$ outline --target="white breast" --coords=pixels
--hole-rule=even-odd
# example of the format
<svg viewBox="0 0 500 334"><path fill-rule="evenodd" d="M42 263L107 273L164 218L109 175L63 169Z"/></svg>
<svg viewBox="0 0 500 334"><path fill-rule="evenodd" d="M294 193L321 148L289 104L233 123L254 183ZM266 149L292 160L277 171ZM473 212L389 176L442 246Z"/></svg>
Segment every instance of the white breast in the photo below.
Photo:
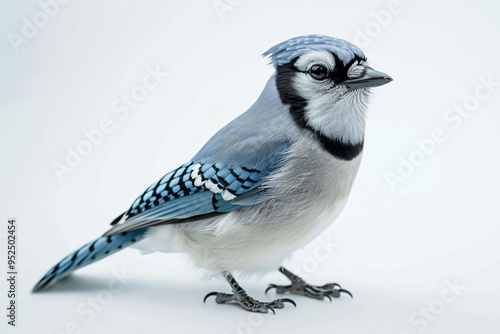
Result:
<svg viewBox="0 0 500 334"><path fill-rule="evenodd" d="M314 239L336 219L345 205L361 159L361 155L350 161L339 160L328 153L311 137L305 137L296 142L285 159L284 167L267 179L266 185L271 193L271 198L263 203L233 211L226 215L197 222L174 225L160 226L151 229L148 239L143 243L141 248L151 251L171 251L175 249L190 253L198 264L208 269L251 272L265 272L276 269L284 259L294 251Z"/></svg>
<svg viewBox="0 0 500 334"><path fill-rule="evenodd" d="M305 137L297 142L291 154L287 156L286 164L270 181L271 186L275 184L277 201L286 201L281 214L288 219L287 228L293 228L298 240L293 246L294 249L301 247L315 238L329 226L340 214L346 203L361 161L361 154L351 161L339 160L321 148L319 143L310 137Z"/></svg>

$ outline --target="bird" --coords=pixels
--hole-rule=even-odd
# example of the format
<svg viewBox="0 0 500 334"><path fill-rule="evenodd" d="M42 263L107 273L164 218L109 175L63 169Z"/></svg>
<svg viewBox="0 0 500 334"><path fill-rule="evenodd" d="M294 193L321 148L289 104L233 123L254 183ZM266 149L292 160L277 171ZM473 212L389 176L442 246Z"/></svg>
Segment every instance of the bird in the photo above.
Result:
<svg viewBox="0 0 500 334"><path fill-rule="evenodd" d="M216 304L234 303L247 311L265 313L285 307L285 303L296 305L293 299L284 298L263 302L252 298L235 279L235 273L267 273L277 269L291 281L289 285L269 284L266 293L273 288L279 294L296 294L320 300L352 294L335 282L318 286L310 284L284 267L283 262L294 252L311 242L337 219L346 204L361 161L364 146L366 115L372 88L390 83L391 77L370 67L364 54L358 47L343 39L315 34L291 38L272 47L262 54L275 69L255 103L211 137L192 159L166 174L140 194L128 209L111 222L111 226L102 236L84 245L64 258L47 272L33 288L33 292L47 288L76 270L130 246L151 252L183 252L189 254L196 265L226 280L231 288L231 293L213 291L206 295L203 301L214 295Z"/></svg>

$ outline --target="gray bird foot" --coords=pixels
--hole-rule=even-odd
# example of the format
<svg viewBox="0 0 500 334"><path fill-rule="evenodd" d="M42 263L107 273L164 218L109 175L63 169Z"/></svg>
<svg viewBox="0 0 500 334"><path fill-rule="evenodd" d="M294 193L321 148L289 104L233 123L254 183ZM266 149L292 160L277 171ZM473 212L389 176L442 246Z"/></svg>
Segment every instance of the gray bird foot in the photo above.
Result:
<svg viewBox="0 0 500 334"><path fill-rule="evenodd" d="M231 302L235 302L241 306L245 310L253 312L266 313L270 310L275 314L275 308L284 308L284 303L288 302L295 306L297 306L293 300L286 298L282 299L278 299L270 302L261 302L249 297L246 293L242 294L230 294L218 292L211 292L204 297L204 303L208 297L212 296L216 296L215 300L218 304L222 304Z"/></svg>
<svg viewBox="0 0 500 334"><path fill-rule="evenodd" d="M341 293L345 293L353 297L351 293L348 290L342 289L340 285L336 283L330 283L320 286L311 285L307 283L301 278L295 275L283 267L280 267L278 270L290 279L291 283L290 285L282 285L270 284L266 290L266 294L270 289L275 289L277 294L283 294L287 292L294 294L297 294L320 300L323 300L326 296L331 302L332 297L336 298L340 297Z"/></svg>
<svg viewBox="0 0 500 334"><path fill-rule="evenodd" d="M287 298L279 299L269 302L261 302L249 297L245 290L241 288L231 274L227 273L226 278L233 290L233 294L229 294L220 292L212 292L207 294L204 299L204 303L209 296L216 296L215 300L219 304L234 302L240 305L245 310L253 312L266 313L270 310L275 314L275 308L284 308L284 303L288 302L295 306L297 306L293 300Z"/></svg>

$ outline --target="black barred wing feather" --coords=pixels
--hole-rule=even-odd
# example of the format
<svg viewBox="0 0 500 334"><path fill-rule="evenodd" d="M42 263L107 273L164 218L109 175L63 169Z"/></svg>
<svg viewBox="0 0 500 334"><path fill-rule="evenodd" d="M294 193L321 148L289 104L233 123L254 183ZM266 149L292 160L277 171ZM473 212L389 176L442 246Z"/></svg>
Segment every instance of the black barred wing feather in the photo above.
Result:
<svg viewBox="0 0 500 334"><path fill-rule="evenodd" d="M192 221L196 219L228 212L244 206L256 204L266 199L260 187L269 170L267 165L260 169L241 166L230 168L217 163L213 164L190 162L172 171L146 189L143 194L136 199L128 211L115 221L115 226L103 235L110 235L156 225ZM239 197L244 200L239 201Z"/></svg>

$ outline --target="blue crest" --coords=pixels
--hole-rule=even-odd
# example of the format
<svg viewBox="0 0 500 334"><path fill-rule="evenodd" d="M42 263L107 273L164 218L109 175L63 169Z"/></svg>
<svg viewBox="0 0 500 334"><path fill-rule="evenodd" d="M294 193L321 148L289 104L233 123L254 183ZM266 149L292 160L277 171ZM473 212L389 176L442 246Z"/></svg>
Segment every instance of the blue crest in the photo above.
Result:
<svg viewBox="0 0 500 334"><path fill-rule="evenodd" d="M359 48L345 40L322 35L304 35L287 40L271 48L262 55L264 57L269 57L275 67L286 64L307 52L315 50L325 50L334 53L344 64L344 65L357 56L364 59L365 57L363 53Z"/></svg>

